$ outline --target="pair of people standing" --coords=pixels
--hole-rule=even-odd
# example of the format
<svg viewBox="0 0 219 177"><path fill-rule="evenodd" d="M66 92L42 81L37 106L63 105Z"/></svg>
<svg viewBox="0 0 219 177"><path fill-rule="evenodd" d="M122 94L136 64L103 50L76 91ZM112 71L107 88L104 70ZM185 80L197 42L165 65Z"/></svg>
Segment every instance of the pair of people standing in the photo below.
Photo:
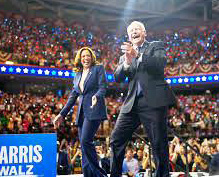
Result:
<svg viewBox="0 0 219 177"><path fill-rule="evenodd" d="M175 103L175 98L167 83L164 80L165 54L164 43L155 41L151 42L146 41L147 34L144 26L141 22L135 21L128 26L127 31L130 42L124 42L121 47L123 54L120 58L119 64L115 71L114 75L117 82L124 82L127 77L129 84L128 93L123 104L114 129L111 136L112 163L111 164L111 177L120 177L122 172L122 164L124 158L126 145L131 138L135 129L142 123L149 139L151 144L156 166L156 177L169 176L168 157L167 121L167 108ZM57 125L58 119L65 117L75 103L79 96L79 103L76 120L79 131L79 135L82 151L82 166L84 177L103 177L107 176L106 172L98 165L97 155L93 143L93 139L98 128L101 122L106 119L106 108L104 100L104 96L107 88L104 66L97 64L95 55L91 49L87 47L83 47L78 52L75 59L76 67L79 71L74 78L73 88L66 104L58 116L57 114L53 124Z"/></svg>

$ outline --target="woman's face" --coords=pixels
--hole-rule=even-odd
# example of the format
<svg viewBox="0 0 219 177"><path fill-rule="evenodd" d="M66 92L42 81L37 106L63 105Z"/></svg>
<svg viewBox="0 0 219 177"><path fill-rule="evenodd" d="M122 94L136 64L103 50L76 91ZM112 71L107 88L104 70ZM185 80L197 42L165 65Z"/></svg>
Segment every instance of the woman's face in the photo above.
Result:
<svg viewBox="0 0 219 177"><path fill-rule="evenodd" d="M91 53L87 50L83 50L81 53L81 62L84 69L87 69L91 67L92 63L92 58Z"/></svg>

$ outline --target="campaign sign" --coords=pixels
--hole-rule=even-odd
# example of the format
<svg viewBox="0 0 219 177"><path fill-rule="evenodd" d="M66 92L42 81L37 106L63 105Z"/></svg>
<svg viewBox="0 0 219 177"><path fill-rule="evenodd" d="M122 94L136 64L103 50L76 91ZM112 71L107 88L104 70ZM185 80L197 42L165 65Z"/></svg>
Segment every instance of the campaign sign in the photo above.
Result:
<svg viewBox="0 0 219 177"><path fill-rule="evenodd" d="M0 177L10 177L14 176L19 177L56 177L56 165L57 143L57 138L56 134L4 134L0 136Z"/></svg>

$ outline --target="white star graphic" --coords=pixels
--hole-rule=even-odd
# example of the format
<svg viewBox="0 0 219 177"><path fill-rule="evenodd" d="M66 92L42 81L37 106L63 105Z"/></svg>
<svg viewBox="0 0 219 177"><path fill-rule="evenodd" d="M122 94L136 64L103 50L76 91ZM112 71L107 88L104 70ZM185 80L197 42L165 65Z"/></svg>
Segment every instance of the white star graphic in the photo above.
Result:
<svg viewBox="0 0 219 177"><path fill-rule="evenodd" d="M21 70L18 66L18 68L16 68L16 72L19 73L21 72Z"/></svg>
<svg viewBox="0 0 219 177"><path fill-rule="evenodd" d="M190 79L186 78L185 77L184 82L188 82L189 80Z"/></svg>
<svg viewBox="0 0 219 177"><path fill-rule="evenodd" d="M198 83L200 81L200 77L197 77L196 80Z"/></svg>
<svg viewBox="0 0 219 177"><path fill-rule="evenodd" d="M36 72L38 72L38 74L42 74L43 71L40 69Z"/></svg>
<svg viewBox="0 0 219 177"><path fill-rule="evenodd" d="M60 76L62 76L63 72L61 71L59 71L58 74Z"/></svg>
<svg viewBox="0 0 219 177"><path fill-rule="evenodd" d="M2 66L1 69L2 72L5 72L6 71L6 67L4 66Z"/></svg>
<svg viewBox="0 0 219 177"><path fill-rule="evenodd" d="M69 72L67 71L63 74L65 74L65 76L69 76Z"/></svg>
<svg viewBox="0 0 219 177"><path fill-rule="evenodd" d="M22 70L24 71L23 72L27 74L28 73L28 69L26 68Z"/></svg>
<svg viewBox="0 0 219 177"><path fill-rule="evenodd" d="M206 81L207 77L206 79L206 76L203 76L202 79L202 81Z"/></svg>
<svg viewBox="0 0 219 177"><path fill-rule="evenodd" d="M182 83L183 79L182 81L182 78L179 78L178 81L180 83Z"/></svg>
<svg viewBox="0 0 219 177"><path fill-rule="evenodd" d="M171 82L171 80L169 79L167 79L167 83L170 84Z"/></svg>
<svg viewBox="0 0 219 177"><path fill-rule="evenodd" d="M215 77L214 75L214 80L218 80L219 78L217 75Z"/></svg>
<svg viewBox="0 0 219 177"><path fill-rule="evenodd" d="M43 71L45 72L45 75L49 75L50 71L48 70Z"/></svg>

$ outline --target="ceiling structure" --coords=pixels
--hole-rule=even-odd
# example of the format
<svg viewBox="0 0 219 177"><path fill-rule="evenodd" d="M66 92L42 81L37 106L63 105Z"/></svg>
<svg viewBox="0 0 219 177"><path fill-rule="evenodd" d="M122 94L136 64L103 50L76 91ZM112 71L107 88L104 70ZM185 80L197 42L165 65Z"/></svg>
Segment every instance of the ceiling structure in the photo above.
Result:
<svg viewBox="0 0 219 177"><path fill-rule="evenodd" d="M169 28L177 28L183 26L190 26L207 23L214 23L219 21L219 0L0 0L0 10L24 14L28 16L43 17L55 19L63 19L67 22L79 21L80 22L91 25L97 25L112 33L124 31L128 23L132 20L139 20L147 24L148 28L155 30L161 30Z"/></svg>

